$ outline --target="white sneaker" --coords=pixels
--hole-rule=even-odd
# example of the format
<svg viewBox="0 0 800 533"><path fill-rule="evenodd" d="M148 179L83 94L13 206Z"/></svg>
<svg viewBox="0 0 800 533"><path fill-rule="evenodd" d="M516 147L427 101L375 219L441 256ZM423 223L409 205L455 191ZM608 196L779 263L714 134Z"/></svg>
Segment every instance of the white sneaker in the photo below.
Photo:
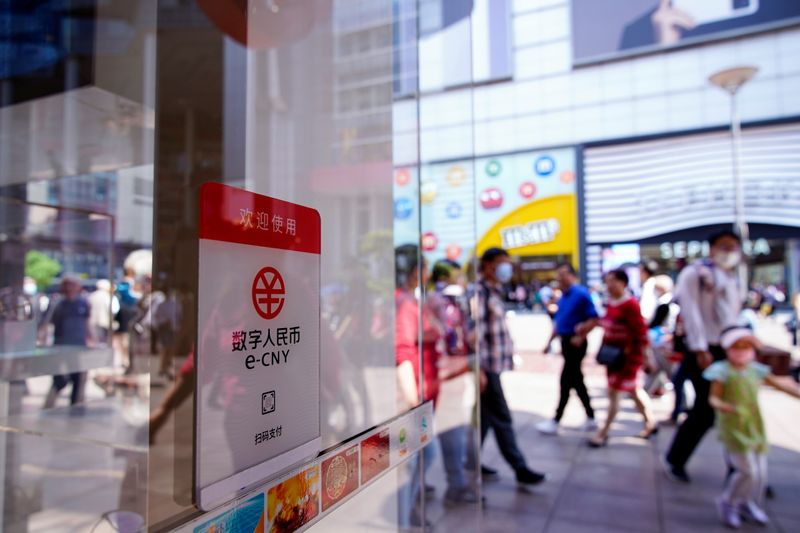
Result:
<svg viewBox="0 0 800 533"><path fill-rule="evenodd" d="M763 526L769 524L769 518L763 510L753 501L749 501L739 505L738 511L742 518L748 521L757 523Z"/></svg>
<svg viewBox="0 0 800 533"><path fill-rule="evenodd" d="M557 435L559 427L559 423L552 419L542 421L536 424L535 427L539 432L545 435Z"/></svg>
<svg viewBox="0 0 800 533"><path fill-rule="evenodd" d="M736 507L732 504L721 497L716 500L717 509L720 520L725 526L732 528L737 529L741 526L741 521Z"/></svg>
<svg viewBox="0 0 800 533"><path fill-rule="evenodd" d="M587 419L585 423L581 426L582 431L588 432L592 431L596 431L599 427L598 423L593 419Z"/></svg>

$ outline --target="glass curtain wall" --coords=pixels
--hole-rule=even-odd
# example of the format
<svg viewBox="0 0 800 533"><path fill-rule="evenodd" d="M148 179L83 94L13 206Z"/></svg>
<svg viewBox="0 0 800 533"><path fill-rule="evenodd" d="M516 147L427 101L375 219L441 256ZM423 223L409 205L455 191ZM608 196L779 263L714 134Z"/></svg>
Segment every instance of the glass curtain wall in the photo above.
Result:
<svg viewBox="0 0 800 533"><path fill-rule="evenodd" d="M154 351L148 311L155 297L151 289L151 266L156 54L155 1L40 1L0 3L0 269L0 532L105 530L144 528L146 511L147 432L150 356Z"/></svg>
<svg viewBox="0 0 800 533"><path fill-rule="evenodd" d="M432 251L430 238L442 216L430 208L438 178L426 175L425 139L421 138L420 83L435 93L472 80L472 58L447 66L429 51L446 46L471 47L472 2L429 0L107 0L0 2L2 54L0 61L0 476L0 531L194 531L246 523L244 509L258 499L262 526L278 530L398 530L431 522L445 529L477 530L479 511L477 369L470 339L470 284L476 277L469 252L448 262ZM272 495L292 490L292 478L272 487L281 474L243 484L234 499L199 510L198 489L207 477L243 467L235 438L218 438L244 406L243 384L230 374L200 380L210 329L197 327L205 304L230 297L231 285L208 283L200 274L200 193L211 182L316 209L321 225L319 260L319 459L307 457L304 496L275 503ZM229 329L216 340L229 353L237 312L220 308L218 322ZM276 233L289 233L290 221L253 213L252 223ZM212 450L208 464L198 465L198 442L211 434ZM219 419L214 432L198 426L201 411ZM235 270L242 258L216 255L213 263ZM348 475L331 482L337 459L345 459ZM474 241L474 219L466 215L459 223ZM463 131L464 141L471 146L471 131Z"/></svg>

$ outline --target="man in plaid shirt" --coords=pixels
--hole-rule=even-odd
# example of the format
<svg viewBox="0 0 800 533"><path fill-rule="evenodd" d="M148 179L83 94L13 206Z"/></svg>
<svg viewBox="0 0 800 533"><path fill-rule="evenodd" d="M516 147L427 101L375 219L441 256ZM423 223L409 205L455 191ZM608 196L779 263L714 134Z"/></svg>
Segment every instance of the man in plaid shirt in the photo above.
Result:
<svg viewBox="0 0 800 533"><path fill-rule="evenodd" d="M484 440L490 428L494 430L496 441L505 460L515 471L517 481L522 484L535 485L547 479L544 474L530 470L517 444L511 414L506 401L500 378L500 372L513 368L513 345L505 319L505 310L500 291L503 284L509 282L513 274L513 266L507 252L500 248L490 248L483 253L480 262L480 278L477 288L477 323L476 328L478 351L481 369L481 400L480 404L481 424L481 443ZM485 478L496 477L498 472L482 465L481 471Z"/></svg>

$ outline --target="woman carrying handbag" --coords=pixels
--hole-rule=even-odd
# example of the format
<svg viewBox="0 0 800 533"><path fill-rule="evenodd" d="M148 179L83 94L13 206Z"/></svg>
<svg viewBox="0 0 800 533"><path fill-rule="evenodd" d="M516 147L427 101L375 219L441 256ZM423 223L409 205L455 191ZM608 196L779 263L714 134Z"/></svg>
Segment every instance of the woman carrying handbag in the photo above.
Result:
<svg viewBox="0 0 800 533"><path fill-rule="evenodd" d="M649 438L657 432L658 428L653 416L649 398L643 388L641 372L645 361L645 350L648 345L647 327L642 317L638 303L628 290L629 276L622 270L616 270L608 273L605 277L609 297L604 318L599 323L605 330L603 341L597 361L607 367L608 381L609 405L606 421L596 435L588 441L590 447L598 448L607 445L609 431L618 413L621 393L628 393L644 419L645 428L638 436L645 439ZM592 328L591 322L578 327L581 335L587 335Z"/></svg>

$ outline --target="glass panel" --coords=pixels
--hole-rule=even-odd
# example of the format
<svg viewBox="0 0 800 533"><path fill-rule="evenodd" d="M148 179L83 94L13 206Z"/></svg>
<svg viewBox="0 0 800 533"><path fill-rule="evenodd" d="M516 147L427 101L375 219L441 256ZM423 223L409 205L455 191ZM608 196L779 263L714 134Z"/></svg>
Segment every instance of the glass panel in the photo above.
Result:
<svg viewBox="0 0 800 533"><path fill-rule="evenodd" d="M154 278L163 292L176 295L178 338L197 339L195 309L203 294L197 292L197 194L202 183L216 181L318 210L322 221L321 288L321 412L322 448L329 448L361 434L416 405L425 394L426 366L417 348L422 335L421 291L405 291L406 365L398 366L399 301L395 292L395 246L419 243L419 209L411 218L402 242L397 240L395 190L401 180L408 189L407 201L418 206L416 1L376 2L338 0L334 1L250 2L246 12L234 3L159 4L158 122L154 260ZM176 350L166 373L178 376L166 389L153 389L151 398L150 523L153 528L168 528L196 515L193 496L194 349L190 341ZM414 458L399 471L389 473L343 506L349 509L363 506L365 499L382 502L380 517L371 512L370 522L407 525L422 481L410 479L418 469ZM235 412L235 383L219 383L220 407ZM405 262L403 280L419 282L423 270ZM351 530L361 519L345 510L334 515ZM408 168L405 179L394 172L398 159ZM405 399L398 385L401 374L408 377ZM407 258L419 264L421 255L416 245ZM219 456L226 457L231 450L222 448ZM324 520L314 527L330 527Z"/></svg>
<svg viewBox="0 0 800 533"><path fill-rule="evenodd" d="M0 196L0 478L0 530L135 530L145 523L149 354L153 338L149 335L152 222L155 47L155 0L67 1L0 3Z"/></svg>
<svg viewBox="0 0 800 533"><path fill-rule="evenodd" d="M243 2L114 0L2 4L0 17L13 22L0 67L0 354L0 472L4 483L1 530L66 528L129 531L174 529L197 517L195 466L195 356L198 360L198 308L207 286L198 287L198 196L203 183L218 182L317 209L322 219L321 290L321 449L326 450L373 431L423 402L447 396L436 420L455 437L435 460L435 443L374 482L314 528L405 527L431 519L448 523L439 506L430 507L423 488L426 471L444 496L443 465L471 463L467 448L476 435L474 362L463 330L457 354L445 355L447 333L429 292L430 271L436 259L419 234L434 221L426 214L419 132L418 1L308 0ZM452 12L442 3L425 5L432 19L424 33L435 42L435 33L448 31L447 45L471 46L468 2ZM236 381L223 379L204 384L223 419L238 412ZM503 78L508 67L507 39L488 52L483 79ZM443 87L471 82L472 56L447 69ZM419 443L431 442L430 420L413 418ZM473 277L467 251L461 259L464 277ZM229 505L238 509L252 502L243 494ZM470 146L471 134L462 130L460 140ZM382 512L354 513L381 506Z"/></svg>

